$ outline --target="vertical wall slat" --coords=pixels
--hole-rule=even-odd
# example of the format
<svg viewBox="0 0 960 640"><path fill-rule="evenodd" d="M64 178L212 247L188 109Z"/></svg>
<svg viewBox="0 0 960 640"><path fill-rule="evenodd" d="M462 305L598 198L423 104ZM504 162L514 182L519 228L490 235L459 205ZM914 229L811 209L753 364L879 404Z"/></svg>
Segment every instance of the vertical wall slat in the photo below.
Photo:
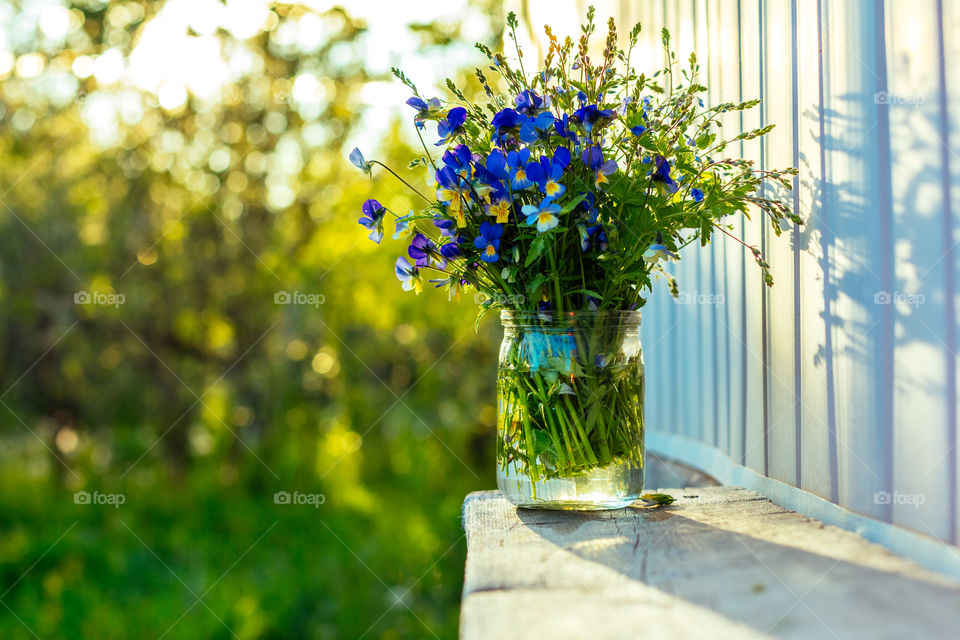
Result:
<svg viewBox="0 0 960 640"><path fill-rule="evenodd" d="M746 407L745 368L745 352L746 328L744 279L746 266L743 248L725 239L727 257L725 262L727 295L725 302L727 317L727 355L729 364L728 397L729 410L728 419L728 453L733 461L744 464ZM743 68L753 62L743 58L743 42L741 0L731 3L726 27L737 32L736 46L728 50L737 52L729 57L737 67L731 72L736 74L736 101L744 101ZM732 221L734 232L740 238L744 238L745 222L744 214L736 214ZM745 131L742 111L736 115L736 130ZM735 150L743 155L743 141Z"/></svg>
<svg viewBox="0 0 960 640"><path fill-rule="evenodd" d="M671 308L671 316L674 323L670 332L670 337L675 346L677 358L672 361L672 391L671 398L674 415L678 422L675 428L682 429L689 425L689 419L686 414L689 408L683 394L687 388L685 372L680 370L680 364L686 361L686 350L690 347L682 337L685 333L683 325L687 320L682 306L678 305L670 295L666 295L663 303ZM665 0L666 25L673 35L674 47L681 62L686 59L694 44L693 0ZM683 282L681 270L687 268L685 264L680 265L674 264L669 269Z"/></svg>
<svg viewBox="0 0 960 640"><path fill-rule="evenodd" d="M808 224L793 236L763 237L759 218L741 223L747 244L764 244L774 268L775 288L765 292L750 254L717 241L708 251L689 251L675 268L682 289L695 302L698 294L724 294L727 308L675 303L656 294L650 301L664 307L654 321L657 336L669 333L660 354L672 356L658 373L663 425L722 448L736 461L858 511L955 542L960 527L958 425L957 335L960 299L955 291L960 268L960 172L960 109L960 10L950 1L742 0L653 1L621 4L644 21L647 52L659 58L659 27L670 27L681 60L685 60L684 38L698 51L711 102L763 97L762 119L778 126L762 146L745 141L741 153L770 167L796 164L801 168L793 201ZM874 494L891 490L924 496L924 505L885 505ZM739 115L736 128L751 129L761 124L757 110ZM701 394L692 402L681 402L680 389L693 387ZM889 105L875 104L875 93L886 90L895 100ZM922 304L910 306L908 295L924 295ZM889 292L892 305L873 296ZM725 121L726 136L735 130Z"/></svg>
<svg viewBox="0 0 960 640"><path fill-rule="evenodd" d="M794 305L794 260L791 234L787 231L777 238L771 231L767 219L763 224L768 239L766 251L775 283L766 293L768 338L767 343L767 424L770 476L791 484L797 484L799 470L797 465L795 401L795 327L793 311ZM791 6L790 0L771 0L764 3L762 28L763 96L762 112L764 123L781 124L763 138L763 169L767 170L791 166L793 162L793 137L792 132L793 108ZM765 189L765 195L790 200L789 191L769 185ZM755 214L761 217L766 215L759 211Z"/></svg>
<svg viewBox="0 0 960 640"><path fill-rule="evenodd" d="M763 353L762 296L764 287L761 276L752 256L741 248L743 266L745 333L740 346L744 372L743 378L745 387L745 415L743 452L742 457L745 465L761 473L765 473L765 448L763 383L765 374ZM740 59L748 62L741 69L741 91L744 99L761 98L761 75L759 61L761 57L760 0L741 0L740 7ZM749 245L758 247L761 243L761 220L754 210L751 220L744 220L743 239ZM759 163L761 157L759 141L744 141L743 148L744 158ZM756 108L742 113L743 128L748 129L760 127L760 110Z"/></svg>
<svg viewBox="0 0 960 640"><path fill-rule="evenodd" d="M717 379L719 437L718 446L724 451L731 455L734 440L739 443L741 421L734 421L734 415L739 416L743 408L739 406L740 394L735 392L740 387L732 382L742 377L742 359L732 357L734 353L733 344L737 342L737 337L730 335L733 330L739 331L741 325L740 302L742 294L739 290L741 279L740 246L724 235L719 234L715 246L717 287L714 307L717 325L718 381ZM722 53L721 81L722 99L726 102L738 102L741 94L740 77L741 63L739 57L740 45L739 0L723 0L719 3L720 47ZM732 136L740 130L741 123L739 113L731 112L724 119L725 136ZM730 217L723 224L735 224L739 222L738 218ZM739 151L739 145L734 145L727 153ZM732 437L735 430L737 437Z"/></svg>
<svg viewBox="0 0 960 640"><path fill-rule="evenodd" d="M950 107L945 125L947 135L944 142L948 150L954 150L948 155L950 184L946 194L949 202L951 225L950 241L955 247L960 241L960 160L955 152L960 146L960 94L960 9L955 2L942 2L943 22L940 36L943 43L943 74L945 82L945 100ZM956 544L960 543L960 470L960 424L954 424L951 444L947 454L952 461L952 498L950 507L953 518L954 536L952 542ZM953 271L951 299L953 303L953 336L960 334L960 294L957 289L960 284L960 254L954 250L952 267ZM960 383L955 373L954 388L954 416L960 415ZM955 348L953 367L955 372L960 369L960 356Z"/></svg>
<svg viewBox="0 0 960 640"><path fill-rule="evenodd" d="M889 519L890 506L876 503L874 493L890 486L889 458L892 390L890 384L892 345L889 334L890 318L883 305L874 305L875 292L890 289L890 241L889 128L872 96L885 87L885 69L874 62L882 57L882 3L851 3L840 0L824 0L824 111L824 172L830 181L822 200L830 215L834 246L830 280L837 283L833 318L834 340L834 371L838 445L839 504L873 517ZM869 223L864 218L864 212L870 212Z"/></svg>
<svg viewBox="0 0 960 640"><path fill-rule="evenodd" d="M718 349L717 344L717 322L715 305L704 303L708 296L716 295L716 271L715 244L698 250L695 243L694 250L700 261L699 275L696 288L689 294L690 306L694 310L700 326L700 383L703 441L715 445L718 441L719 418L717 408ZM709 104L718 104L722 98L722 77L720 23L718 19L720 0L708 0L704 3L702 16L698 16L706 30L706 51L704 68Z"/></svg>
<svg viewBox="0 0 960 640"><path fill-rule="evenodd" d="M800 214L806 222L800 233L800 270L799 277L801 304L800 322L801 348L800 368L801 372L802 445L801 458L802 464L801 487L830 500L837 501L837 445L829 385L832 381L833 349L829 326L830 316L829 262L833 248L828 212L822 203L826 186L821 160L823 135L822 126L823 113L822 104L821 8L819 0L815 11L801 10L797 15L798 114L797 131L799 173L797 183Z"/></svg>
<svg viewBox="0 0 960 640"><path fill-rule="evenodd" d="M887 94L878 94L878 100L889 110L890 132L910 131L910 135L890 135L891 163L898 168L892 173L893 233L896 270L893 290L882 293L876 303L886 305L894 316L894 372L893 522L927 528L926 533L943 538L952 536L951 510L943 508L950 479L950 458L942 454L949 447L952 411L947 411L947 301L952 293L944 289L951 239L943 237L944 209L944 170L940 136L940 59L936 2L893 0L886 3L885 35L888 76ZM923 495L923 501L909 499Z"/></svg>

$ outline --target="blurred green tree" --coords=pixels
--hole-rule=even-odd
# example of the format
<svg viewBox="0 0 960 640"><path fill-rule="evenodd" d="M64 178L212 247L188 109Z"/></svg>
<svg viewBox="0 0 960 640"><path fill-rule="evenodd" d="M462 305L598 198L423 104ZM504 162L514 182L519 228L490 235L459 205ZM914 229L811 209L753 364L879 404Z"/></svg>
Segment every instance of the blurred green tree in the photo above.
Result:
<svg viewBox="0 0 960 640"><path fill-rule="evenodd" d="M0 289L0 473L3 477L0 558L2 637L156 637L190 605L173 574L200 594L266 530L246 569L229 573L208 601L215 615L193 612L165 637L356 637L365 632L385 637L453 634L462 561L457 514L464 492L490 483L489 427L494 423L494 337L473 335L474 304L449 305L433 291L428 306L404 295L393 278L389 252L376 252L355 222L361 201L376 196L399 210L413 203L384 178L370 183L344 161L348 134L363 127L361 93L370 81L386 79L367 70L359 43L365 24L340 6L318 11L299 4L273 4L172 32L159 19L174 3L84 1L65 6L0 3L8 39L0 57ZM124 507L104 513L73 504L72 491L97 489L126 494ZM323 510L283 510L272 503L274 491L299 489L325 494ZM459 26L436 20L413 25L424 47L445 47L460 39ZM385 160L402 167L411 153L395 122L381 145ZM315 295L314 304L284 304L284 293ZM502 25L493 18L489 45L499 42ZM493 0L478 13L498 16Z"/></svg>

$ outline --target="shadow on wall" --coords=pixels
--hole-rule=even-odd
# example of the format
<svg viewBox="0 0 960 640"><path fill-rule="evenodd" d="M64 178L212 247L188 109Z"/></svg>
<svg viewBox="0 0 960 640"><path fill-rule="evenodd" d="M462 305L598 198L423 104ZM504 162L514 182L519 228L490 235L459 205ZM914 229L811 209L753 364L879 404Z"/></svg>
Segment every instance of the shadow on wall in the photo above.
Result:
<svg viewBox="0 0 960 640"><path fill-rule="evenodd" d="M803 409L803 419L827 430L831 495L824 497L865 514L951 540L956 504L944 494L951 482L950 429L956 394L951 379L953 352L951 334L953 292L945 275L953 266L944 226L943 181L937 107L920 103L890 104L889 94L863 92L837 96L834 107L802 111L799 124L802 149L813 149L819 158L800 153L800 203L807 222L799 231L799 250L817 259L820 283L801 280L801 304L819 304L823 326L804 327L803 340L818 340L812 366L825 386L825 414ZM884 492L891 494L943 496L948 504L904 505L876 499ZM826 462L805 461L805 467Z"/></svg>

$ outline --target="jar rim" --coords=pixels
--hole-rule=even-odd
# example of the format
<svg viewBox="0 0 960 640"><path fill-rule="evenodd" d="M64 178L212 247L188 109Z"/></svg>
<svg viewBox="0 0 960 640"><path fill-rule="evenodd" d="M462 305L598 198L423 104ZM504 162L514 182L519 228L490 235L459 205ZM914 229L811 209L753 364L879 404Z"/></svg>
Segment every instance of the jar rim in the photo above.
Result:
<svg viewBox="0 0 960 640"><path fill-rule="evenodd" d="M615 325L625 328L639 327L641 320L641 313L640 309L630 310L583 310L558 313L550 311L521 311L509 309L502 309L500 315L502 326L509 327L578 326Z"/></svg>

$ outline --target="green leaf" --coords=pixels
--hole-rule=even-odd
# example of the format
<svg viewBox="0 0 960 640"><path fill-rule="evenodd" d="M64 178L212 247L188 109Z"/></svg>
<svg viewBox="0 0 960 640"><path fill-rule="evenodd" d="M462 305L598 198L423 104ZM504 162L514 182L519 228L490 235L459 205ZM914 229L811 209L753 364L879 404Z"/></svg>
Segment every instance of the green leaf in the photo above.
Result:
<svg viewBox="0 0 960 640"><path fill-rule="evenodd" d="M563 205L561 209L560 214L564 214L569 212L573 210L576 206L586 198L586 194L579 194L575 199L569 200Z"/></svg>
<svg viewBox="0 0 960 640"><path fill-rule="evenodd" d="M675 498L667 494L657 493L647 493L642 495L641 494L641 499L658 507L667 506L675 502Z"/></svg>
<svg viewBox="0 0 960 640"><path fill-rule="evenodd" d="M528 267L536 261L540 257L544 250L547 236L541 234L536 237L531 245L531 249L524 263L524 267Z"/></svg>

